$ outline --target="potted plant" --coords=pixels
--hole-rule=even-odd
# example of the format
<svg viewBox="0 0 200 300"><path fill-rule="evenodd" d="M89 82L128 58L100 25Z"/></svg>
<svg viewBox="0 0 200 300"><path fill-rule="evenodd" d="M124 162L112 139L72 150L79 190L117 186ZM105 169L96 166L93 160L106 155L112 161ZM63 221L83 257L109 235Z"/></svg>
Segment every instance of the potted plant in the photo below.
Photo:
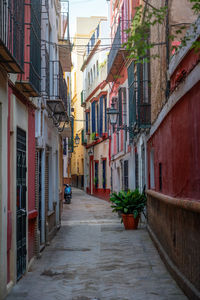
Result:
<svg viewBox="0 0 200 300"><path fill-rule="evenodd" d="M140 193L138 189L133 190L135 191L127 190L129 191L121 191L117 194L118 193L112 193L110 200L112 203L111 207L113 208L113 212L116 212L121 213L122 219L121 221L125 224L124 225L125 229L137 229L140 216L142 211L143 211L146 204L146 196L144 192Z"/></svg>

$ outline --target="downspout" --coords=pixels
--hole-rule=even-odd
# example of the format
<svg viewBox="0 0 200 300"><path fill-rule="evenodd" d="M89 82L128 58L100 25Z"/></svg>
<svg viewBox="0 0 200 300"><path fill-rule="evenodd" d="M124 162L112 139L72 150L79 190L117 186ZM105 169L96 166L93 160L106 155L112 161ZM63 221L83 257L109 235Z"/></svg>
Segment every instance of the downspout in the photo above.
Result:
<svg viewBox="0 0 200 300"><path fill-rule="evenodd" d="M168 77L168 71L170 58L169 47L170 49L169 40L169 0L165 0L165 6L167 7L166 20L166 99L168 99L170 92L170 79Z"/></svg>

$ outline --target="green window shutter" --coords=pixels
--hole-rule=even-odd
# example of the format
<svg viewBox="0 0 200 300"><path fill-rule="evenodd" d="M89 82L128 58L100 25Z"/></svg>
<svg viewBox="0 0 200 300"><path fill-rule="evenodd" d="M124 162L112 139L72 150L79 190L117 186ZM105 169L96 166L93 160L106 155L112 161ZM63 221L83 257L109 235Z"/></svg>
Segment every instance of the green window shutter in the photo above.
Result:
<svg viewBox="0 0 200 300"><path fill-rule="evenodd" d="M119 113L118 124L120 127L122 124L122 90L120 87L118 94L118 109Z"/></svg>
<svg viewBox="0 0 200 300"><path fill-rule="evenodd" d="M134 78L134 62L132 62L128 68L128 77L129 95L129 126L133 126L135 124L136 120L136 97L134 87L135 87ZM133 134L131 131L130 133L130 137L132 140L133 136Z"/></svg>

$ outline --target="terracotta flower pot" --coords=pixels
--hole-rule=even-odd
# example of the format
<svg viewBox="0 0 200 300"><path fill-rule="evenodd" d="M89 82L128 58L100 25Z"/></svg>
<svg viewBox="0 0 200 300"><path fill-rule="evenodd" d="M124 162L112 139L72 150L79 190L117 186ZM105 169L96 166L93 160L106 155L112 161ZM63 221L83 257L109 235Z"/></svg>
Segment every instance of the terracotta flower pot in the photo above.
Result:
<svg viewBox="0 0 200 300"><path fill-rule="evenodd" d="M139 219L140 216L138 215L135 219L133 215L134 214L122 214L123 223L126 230L128 230L137 229L138 225Z"/></svg>

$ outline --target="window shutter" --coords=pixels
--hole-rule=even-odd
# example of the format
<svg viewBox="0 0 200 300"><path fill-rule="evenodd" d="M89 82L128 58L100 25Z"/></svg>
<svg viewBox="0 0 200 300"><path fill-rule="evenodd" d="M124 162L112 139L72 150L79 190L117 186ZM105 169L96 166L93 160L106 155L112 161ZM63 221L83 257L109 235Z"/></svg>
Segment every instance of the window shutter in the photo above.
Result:
<svg viewBox="0 0 200 300"><path fill-rule="evenodd" d="M149 66L144 64L147 64L145 61L142 66L142 64L137 64L137 79L138 85L137 83L138 91L137 103L138 117L138 126L141 128L146 128L150 127L151 121L151 106L149 102L148 101L148 86L144 86L147 85L148 85L148 70ZM146 91L147 95L145 93Z"/></svg>
<svg viewBox="0 0 200 300"><path fill-rule="evenodd" d="M100 98L100 136L102 136L103 128L103 99L105 98L101 97Z"/></svg>
<svg viewBox="0 0 200 300"><path fill-rule="evenodd" d="M97 117L96 115L97 123L97 132L99 135L99 105L97 102L96 107L97 105L96 110L96 111Z"/></svg>
<svg viewBox="0 0 200 300"><path fill-rule="evenodd" d="M88 113L86 113L86 133L88 133Z"/></svg>
<svg viewBox="0 0 200 300"><path fill-rule="evenodd" d="M143 94L142 96L142 83L143 85L142 76L142 72L141 63L138 63L137 66L137 100L136 98L137 104L137 108L138 112L137 110L138 118L138 125L140 128L141 115L141 111L140 107L141 109L142 98Z"/></svg>
<svg viewBox="0 0 200 300"><path fill-rule="evenodd" d="M107 132L107 97L105 97L104 100L104 106L105 110L104 108L105 114L104 118L105 122L104 131Z"/></svg>
<svg viewBox="0 0 200 300"><path fill-rule="evenodd" d="M102 173L103 177L102 175L103 179L103 189L107 188L106 187L106 160L103 160L103 175Z"/></svg>
<svg viewBox="0 0 200 300"><path fill-rule="evenodd" d="M122 124L122 89L120 89L118 93L118 104L119 112L118 125L121 126Z"/></svg>
<svg viewBox="0 0 200 300"><path fill-rule="evenodd" d="M134 88L134 62L132 62L130 66L128 68L128 77L129 95L129 126L133 126L136 121L136 100ZM130 138L133 138L133 133L130 132Z"/></svg>
<svg viewBox="0 0 200 300"><path fill-rule="evenodd" d="M95 102L93 102L92 105L92 132L96 132L96 129L95 126L96 128L95 123Z"/></svg>

